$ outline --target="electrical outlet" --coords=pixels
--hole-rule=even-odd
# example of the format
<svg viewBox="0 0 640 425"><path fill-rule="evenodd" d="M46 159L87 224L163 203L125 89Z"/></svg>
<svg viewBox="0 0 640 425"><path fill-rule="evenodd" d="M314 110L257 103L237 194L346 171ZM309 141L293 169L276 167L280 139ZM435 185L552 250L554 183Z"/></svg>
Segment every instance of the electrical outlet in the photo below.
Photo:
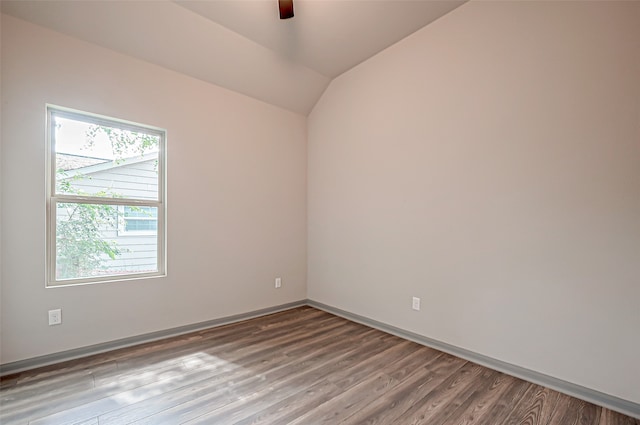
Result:
<svg viewBox="0 0 640 425"><path fill-rule="evenodd" d="M50 326L54 325L58 325L62 323L61 309L57 309L53 310L48 311L49 323Z"/></svg>
<svg viewBox="0 0 640 425"><path fill-rule="evenodd" d="M420 310L420 298L416 297L413 297L412 300L412 309L418 311Z"/></svg>
<svg viewBox="0 0 640 425"><path fill-rule="evenodd" d="M275 288L280 288L282 283L282 279L279 277L277 278L275 278Z"/></svg>

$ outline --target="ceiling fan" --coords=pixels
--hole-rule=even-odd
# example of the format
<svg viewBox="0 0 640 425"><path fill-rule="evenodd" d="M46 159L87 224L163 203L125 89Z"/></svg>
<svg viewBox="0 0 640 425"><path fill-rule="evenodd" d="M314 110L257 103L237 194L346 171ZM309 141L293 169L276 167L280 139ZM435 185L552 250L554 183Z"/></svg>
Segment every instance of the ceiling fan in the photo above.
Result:
<svg viewBox="0 0 640 425"><path fill-rule="evenodd" d="M293 0L278 0L280 19L288 19L294 17Z"/></svg>

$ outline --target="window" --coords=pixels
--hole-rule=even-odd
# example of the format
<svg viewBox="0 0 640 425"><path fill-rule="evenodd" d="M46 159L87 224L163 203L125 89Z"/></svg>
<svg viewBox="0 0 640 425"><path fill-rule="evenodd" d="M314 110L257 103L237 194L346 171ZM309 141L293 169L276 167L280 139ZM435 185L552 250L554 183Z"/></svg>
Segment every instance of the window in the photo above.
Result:
<svg viewBox="0 0 640 425"><path fill-rule="evenodd" d="M157 224L158 212L157 208L151 207L141 207L121 206L120 209L123 220L121 220L119 228L119 235L128 235L151 234L157 231Z"/></svg>
<svg viewBox="0 0 640 425"><path fill-rule="evenodd" d="M56 107L47 107L48 125L49 158L47 215L48 213L48 286L54 286L160 276L165 275L165 181L165 132L157 128Z"/></svg>

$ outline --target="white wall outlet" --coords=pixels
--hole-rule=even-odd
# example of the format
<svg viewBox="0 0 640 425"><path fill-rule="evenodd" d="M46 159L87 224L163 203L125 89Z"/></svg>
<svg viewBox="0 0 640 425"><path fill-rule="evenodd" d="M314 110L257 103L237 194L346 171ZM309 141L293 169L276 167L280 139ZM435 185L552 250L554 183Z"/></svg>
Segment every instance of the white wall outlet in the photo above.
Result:
<svg viewBox="0 0 640 425"><path fill-rule="evenodd" d="M420 310L420 298L416 297L413 297L412 300L412 309L418 311Z"/></svg>
<svg viewBox="0 0 640 425"><path fill-rule="evenodd" d="M58 325L62 323L61 309L57 309L53 310L49 310L48 314L49 320L49 325Z"/></svg>
<svg viewBox="0 0 640 425"><path fill-rule="evenodd" d="M279 277L277 278L275 278L275 288L280 288L282 283L282 279Z"/></svg>

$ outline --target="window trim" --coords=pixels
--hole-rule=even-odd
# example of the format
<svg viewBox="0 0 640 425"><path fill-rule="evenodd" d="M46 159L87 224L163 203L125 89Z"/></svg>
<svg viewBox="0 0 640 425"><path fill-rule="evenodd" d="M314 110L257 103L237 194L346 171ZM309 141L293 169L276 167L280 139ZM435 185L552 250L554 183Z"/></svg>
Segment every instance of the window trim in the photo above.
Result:
<svg viewBox="0 0 640 425"><path fill-rule="evenodd" d="M46 287L50 288L133 280L161 277L167 276L166 223L166 153L167 131L161 128L77 110L50 104L46 104L46 111L46 227ZM111 198L62 194L56 194L56 164L54 116L124 129L159 136L158 163L158 200L152 200L129 198ZM58 203L85 203L117 206L123 206L156 207L158 211L157 222L157 271L57 280L56 275L56 232L57 220L56 209Z"/></svg>

